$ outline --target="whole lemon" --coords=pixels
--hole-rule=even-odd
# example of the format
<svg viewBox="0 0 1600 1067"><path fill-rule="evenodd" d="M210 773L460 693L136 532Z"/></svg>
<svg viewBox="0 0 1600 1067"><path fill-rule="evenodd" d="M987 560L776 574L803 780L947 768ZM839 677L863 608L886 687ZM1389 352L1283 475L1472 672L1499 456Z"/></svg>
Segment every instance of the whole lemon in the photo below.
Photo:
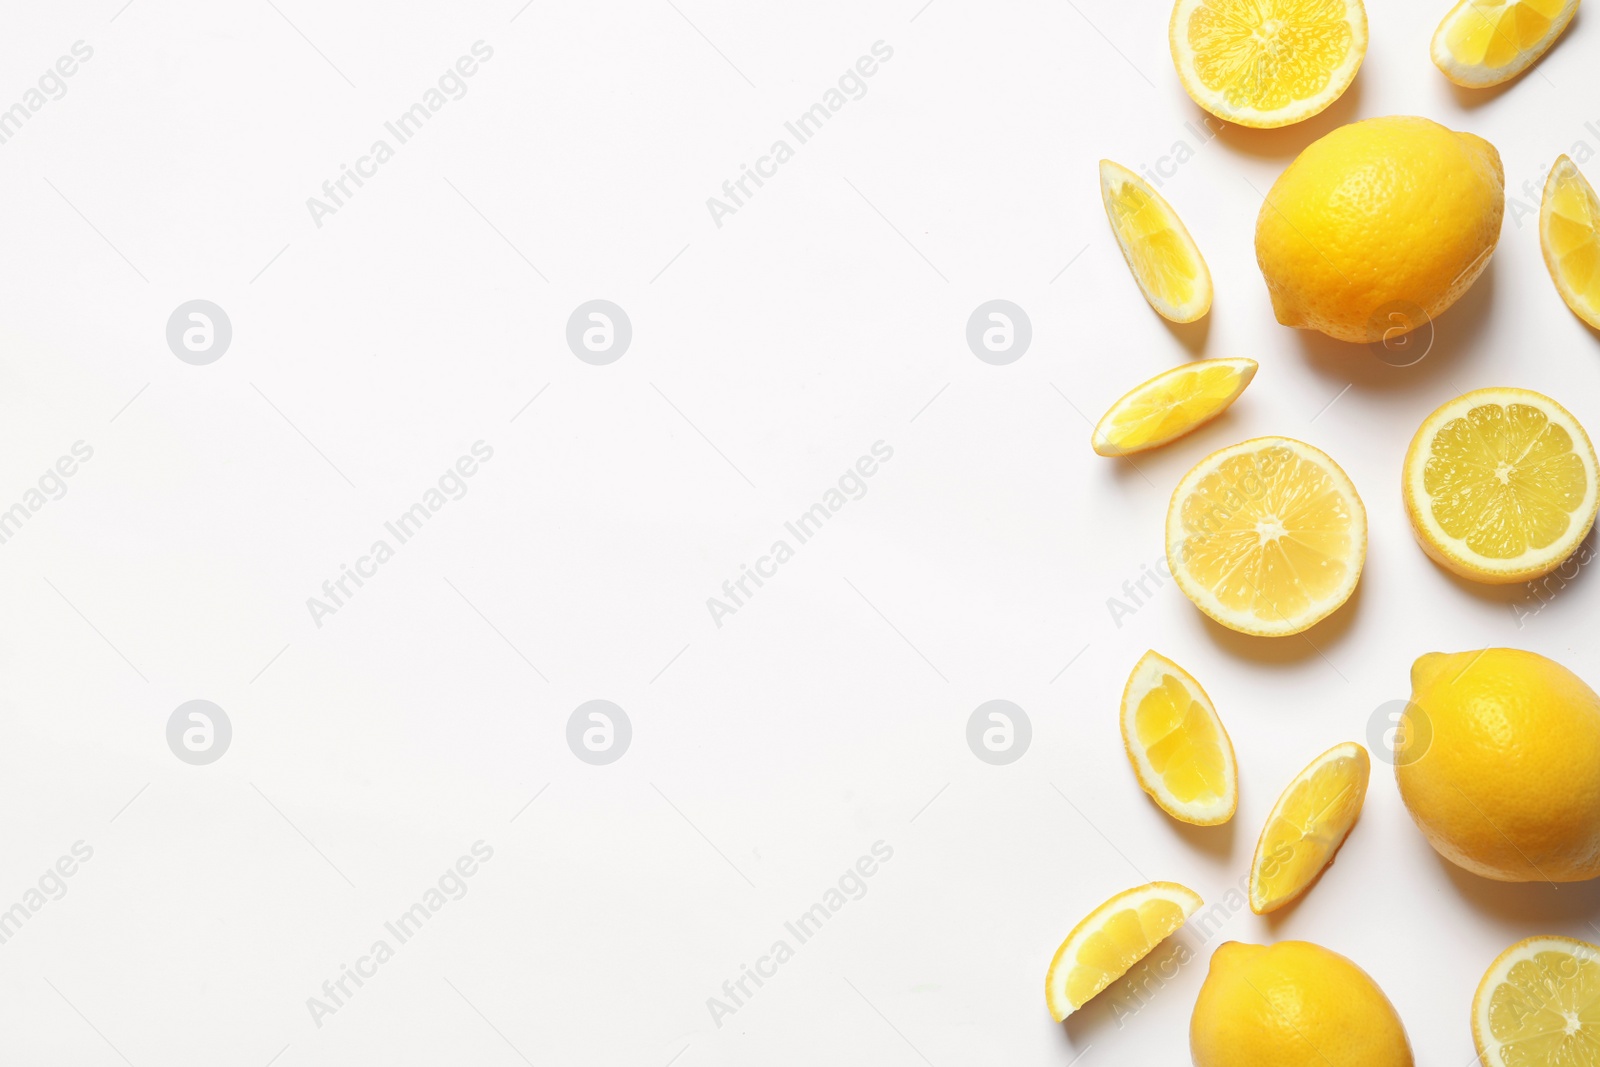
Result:
<svg viewBox="0 0 1600 1067"><path fill-rule="evenodd" d="M1286 326L1318 330L1337 339L1354 342L1387 341L1421 325L1447 310L1483 271L1498 241L1504 208L1503 168L1497 150L1482 138L1418 117L1396 116L1364 120L1338 128L1309 145L1276 180L1258 215L1254 245L1278 321Z"/></svg>
<svg viewBox="0 0 1600 1067"><path fill-rule="evenodd" d="M1191 1051L1194 1067L1412 1067L1414 1061L1409 1041L1396 1010L1375 982L1348 958L1303 940L1264 946L1229 942L1216 949L1191 1019Z"/></svg>
<svg viewBox="0 0 1600 1067"><path fill-rule="evenodd" d="M1517 649L1495 648L1476 652L1424 654L1413 664L1411 705L1401 717L1396 773L1402 799L1429 842L1443 856L1467 870L1494 880L1568 882L1600 876L1600 696L1571 671L1542 655Z"/></svg>

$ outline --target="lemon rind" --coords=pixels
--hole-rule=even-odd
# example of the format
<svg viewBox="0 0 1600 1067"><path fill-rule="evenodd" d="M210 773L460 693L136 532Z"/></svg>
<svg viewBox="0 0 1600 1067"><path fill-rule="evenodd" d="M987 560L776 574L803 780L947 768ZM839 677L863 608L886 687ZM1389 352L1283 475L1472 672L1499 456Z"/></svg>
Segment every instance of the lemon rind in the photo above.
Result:
<svg viewBox="0 0 1600 1067"><path fill-rule="evenodd" d="M1132 670L1123 691L1120 719L1124 746L1140 786L1165 813L1178 821L1197 826L1225 825L1236 813L1238 800L1238 769L1231 739L1207 693L1197 680L1178 664L1151 649L1143 655ZM1225 795L1211 805L1185 802L1173 795L1151 764L1144 746L1137 744L1133 720L1140 700L1158 684L1161 677L1169 674L1177 678L1201 705L1220 738L1224 762L1224 774L1228 787Z"/></svg>
<svg viewBox="0 0 1600 1067"><path fill-rule="evenodd" d="M1098 165L1103 207L1123 258L1142 295L1153 309L1164 318L1179 324L1197 321L1209 312L1214 296L1213 280L1207 264L1198 246L1181 218L1166 199L1136 173L1109 159L1102 159ZM1136 268L1126 238L1116 224L1111 205L1111 183L1113 178L1137 186L1163 211L1165 217L1193 255L1200 271L1195 278L1196 298L1184 305L1175 305L1161 298L1150 289Z"/></svg>
<svg viewBox="0 0 1600 1067"><path fill-rule="evenodd" d="M1559 179L1569 172L1594 196L1592 185L1567 155L1562 154L1555 161L1547 178L1542 194L1540 210L1540 242L1543 259L1557 291L1569 309L1590 327L1600 330L1600 310L1571 288L1563 279L1563 272L1548 239L1548 231L1553 215L1553 202Z"/></svg>
<svg viewBox="0 0 1600 1067"><path fill-rule="evenodd" d="M1136 454L1164 446L1196 430L1219 417L1233 404L1253 380L1259 366L1255 360L1240 357L1201 360L1179 366L1160 373L1132 388L1111 405L1096 425L1091 435L1091 448L1099 455L1110 458ZM1151 440L1135 448L1123 448L1112 443L1109 428L1117 424L1119 415L1133 400L1147 392L1170 381L1200 373L1219 364L1229 366L1237 372L1233 391L1215 410L1165 436Z"/></svg>
<svg viewBox="0 0 1600 1067"><path fill-rule="evenodd" d="M1073 1006L1066 997L1066 982L1082 943L1105 916L1111 912L1137 907L1150 900L1166 900L1179 906L1186 920L1202 907L1204 902L1196 892L1178 883L1159 881L1120 892L1098 906L1076 925L1056 950L1046 974L1045 985L1046 1002L1055 1021L1060 1022L1090 1001Z"/></svg>
<svg viewBox="0 0 1600 1067"><path fill-rule="evenodd" d="M1577 939L1558 935L1537 935L1517 942L1500 953L1485 972L1474 994L1472 1005L1472 1031L1476 1051L1485 1067L1511 1067L1500 1054L1501 1044L1493 1041L1488 1014L1492 989L1503 982L1506 973L1514 963L1531 958L1538 952L1549 950L1562 951L1600 963L1600 947Z"/></svg>
<svg viewBox="0 0 1600 1067"><path fill-rule="evenodd" d="M1252 860L1249 885L1249 906L1254 914L1263 915L1282 909L1303 897L1332 863L1348 838L1359 818L1370 782L1370 757L1363 746L1354 742L1345 742L1334 746L1317 757L1289 781L1280 793L1262 826ZM1362 786L1362 800L1349 824L1329 851L1327 859L1313 875L1287 895L1267 900L1261 890L1262 869L1266 850L1267 835L1288 798L1299 783L1312 776L1323 766L1342 758L1356 759L1364 764L1366 773Z"/></svg>
<svg viewBox="0 0 1600 1067"><path fill-rule="evenodd" d="M1565 7L1552 21L1550 29L1532 48L1519 52L1518 58L1506 67L1495 68L1473 63L1459 63L1450 52L1446 43L1449 32L1456 22L1471 15L1475 8L1474 0L1461 0L1445 16L1436 30L1430 45L1430 54L1433 62L1450 82L1466 88L1487 88L1509 81L1523 73L1536 63L1565 31L1578 9L1580 0L1567 0Z"/></svg>

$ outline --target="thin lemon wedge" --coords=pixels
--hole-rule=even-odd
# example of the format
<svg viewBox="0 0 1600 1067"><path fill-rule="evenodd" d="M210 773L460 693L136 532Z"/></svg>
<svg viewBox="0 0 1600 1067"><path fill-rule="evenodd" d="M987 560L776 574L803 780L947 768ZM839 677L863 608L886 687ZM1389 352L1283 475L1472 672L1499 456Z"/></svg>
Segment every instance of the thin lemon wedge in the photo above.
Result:
<svg viewBox="0 0 1600 1067"><path fill-rule="evenodd" d="M1342 743L1324 753L1298 774L1277 800L1260 835L1252 864L1249 889L1249 905L1256 914L1268 914L1300 898L1332 859L1348 835L1361 811L1370 775L1370 760L1365 749L1356 743Z"/></svg>
<svg viewBox="0 0 1600 1067"><path fill-rule="evenodd" d="M1536 936L1517 942L1500 955L1487 970L1475 994L1472 1009L1472 1031L1478 1055L1484 1067L1586 1067L1600 1063L1600 947L1566 936Z"/></svg>
<svg viewBox="0 0 1600 1067"><path fill-rule="evenodd" d="M1466 393L1440 407L1425 420L1412 440L1403 467L1403 498L1416 538L1429 557L1458 576L1485 583L1506 584L1538 578L1556 568L1577 549L1594 522L1599 502L1596 452L1583 428L1565 408L1547 396L1525 389L1492 388Z"/></svg>
<svg viewBox="0 0 1600 1067"><path fill-rule="evenodd" d="M1212 277L1191 235L1168 203L1139 176L1110 160L1100 160L1099 169L1102 198L1107 217L1125 259L1145 298L1160 315L1174 322L1185 323L1204 317L1211 305L1213 293Z"/></svg>
<svg viewBox="0 0 1600 1067"><path fill-rule="evenodd" d="M1230 629L1259 636L1284 636L1304 631L1338 609L1353 594L1365 561L1367 534L1366 509L1347 475L1331 458L1311 445L1286 437L1262 437L1221 449L1202 460L1180 482L1169 505L1166 527L1167 560L1178 585L1203 612Z"/></svg>
<svg viewBox="0 0 1600 1067"><path fill-rule="evenodd" d="M1091 440L1094 451L1101 456L1119 456L1151 450L1189 433L1222 414L1252 381L1259 364L1247 358L1221 358L1203 360L1172 368L1140 384L1117 400L1096 425Z"/></svg>
<svg viewBox="0 0 1600 1067"><path fill-rule="evenodd" d="M1222 119L1250 127L1271 128L1302 121L1324 110L1350 86L1366 54L1368 35L1367 17L1361 0L1177 0L1169 25L1169 44L1180 81L1195 103Z"/></svg>
<svg viewBox="0 0 1600 1067"><path fill-rule="evenodd" d="M1180 928L1204 903L1198 894L1182 885L1170 882L1155 882L1117 894L1094 910L1072 930L1055 954L1046 974L1045 991L1047 1005L1055 1021L1062 1021L1127 972L1161 942Z"/></svg>
<svg viewBox="0 0 1600 1067"><path fill-rule="evenodd" d="M1462 87L1479 88L1500 84L1517 76L1539 59L1565 30L1578 10L1579 0L1460 0L1439 24L1431 43L1431 58L1449 80Z"/></svg>
<svg viewBox="0 0 1600 1067"><path fill-rule="evenodd" d="M1238 773L1232 743L1206 692L1181 666L1153 651L1147 651L1135 666L1124 688L1121 711L1121 726L1125 749L1140 785L1165 812L1181 822L1209 827L1226 823L1236 812L1238 797Z"/></svg>
<svg viewBox="0 0 1600 1067"><path fill-rule="evenodd" d="M1591 185L1566 155L1561 155L1552 167L1543 191L1540 214L1540 239L1544 260L1555 286L1570 310L1591 327L1600 330L1600 201Z"/></svg>

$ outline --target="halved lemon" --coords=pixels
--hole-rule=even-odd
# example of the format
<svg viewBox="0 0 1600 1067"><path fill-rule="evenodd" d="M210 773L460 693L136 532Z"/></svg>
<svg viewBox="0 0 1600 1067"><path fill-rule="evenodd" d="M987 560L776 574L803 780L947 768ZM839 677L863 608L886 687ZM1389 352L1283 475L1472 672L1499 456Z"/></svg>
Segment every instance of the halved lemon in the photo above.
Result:
<svg viewBox="0 0 1600 1067"><path fill-rule="evenodd" d="M1435 65L1455 84L1473 89L1501 84L1523 72L1550 48L1574 17L1580 0L1460 0L1444 18L1432 38L1431 55Z"/></svg>
<svg viewBox="0 0 1600 1067"><path fill-rule="evenodd" d="M1180 482L1169 505L1166 527L1167 562L1180 588L1204 613L1233 630L1260 636L1284 636L1304 631L1343 605L1356 588L1366 555L1367 519L1363 503L1345 472L1326 454L1308 444L1286 437L1262 437L1224 448L1201 460Z"/></svg>
<svg viewBox="0 0 1600 1067"><path fill-rule="evenodd" d="M1168 203L1139 176L1110 160L1101 160L1099 165L1102 200L1113 231L1125 259L1147 301L1162 316L1177 323L1193 322L1206 314L1212 302L1213 290L1211 275L1191 235Z"/></svg>
<svg viewBox="0 0 1600 1067"><path fill-rule="evenodd" d="M1238 775L1232 743L1206 692L1186 670L1154 651L1147 651L1131 672L1122 696L1121 727L1125 748L1140 785L1164 811L1181 822L1203 826L1221 825L1234 816L1238 798Z"/></svg>
<svg viewBox="0 0 1600 1067"><path fill-rule="evenodd" d="M1169 43L1179 78L1190 97L1202 108L1227 121L1258 128L1280 127L1307 119L1331 105L1353 81L1366 53L1368 36L1367 17L1361 0L1177 0L1169 26Z"/></svg>
<svg viewBox="0 0 1600 1067"><path fill-rule="evenodd" d="M1062 1021L1110 985L1180 927L1204 903L1198 894L1182 885L1170 882L1155 882L1120 893L1098 907L1072 930L1055 954L1046 974L1045 993L1048 1007L1055 1021Z"/></svg>
<svg viewBox="0 0 1600 1067"><path fill-rule="evenodd" d="M1537 578L1556 568L1577 549L1594 522L1599 502L1596 452L1580 423L1556 401L1534 391L1511 388L1488 388L1464 394L1433 411L1416 433L1403 464L1403 498L1414 532L1427 555L1460 577L1491 584L1506 584Z"/></svg>
<svg viewBox="0 0 1600 1067"><path fill-rule="evenodd" d="M1543 190L1540 214L1540 239L1545 263L1558 291L1569 308L1592 328L1600 329L1600 201L1591 185L1566 155L1561 155L1553 166Z"/></svg>
<svg viewBox="0 0 1600 1067"><path fill-rule="evenodd" d="M1159 447L1194 430L1220 415L1249 385L1259 365L1248 358L1218 358L1189 363L1164 372L1135 387L1116 401L1100 420L1091 438L1095 453L1104 456L1128 455Z"/></svg>
<svg viewBox="0 0 1600 1067"><path fill-rule="evenodd" d="M1250 874L1249 901L1252 911L1263 915L1283 907L1300 897L1332 859L1348 835L1362 808L1370 774L1370 760L1364 747L1354 743L1342 743L1324 753L1298 774L1276 801L1258 840Z"/></svg>
<svg viewBox="0 0 1600 1067"><path fill-rule="evenodd" d="M1600 947L1564 936L1535 936L1512 945L1495 960L1482 979L1472 1002L1472 1031L1478 1055L1485 1067L1579 1067L1600 1063Z"/></svg>

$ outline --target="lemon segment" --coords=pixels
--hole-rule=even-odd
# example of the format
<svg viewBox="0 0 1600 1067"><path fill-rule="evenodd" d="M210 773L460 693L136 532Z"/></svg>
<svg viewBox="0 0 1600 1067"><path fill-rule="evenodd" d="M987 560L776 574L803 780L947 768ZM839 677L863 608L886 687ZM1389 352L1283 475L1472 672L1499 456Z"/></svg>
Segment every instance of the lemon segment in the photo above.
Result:
<svg viewBox="0 0 1600 1067"><path fill-rule="evenodd" d="M1365 561L1367 534L1366 511L1350 479L1329 456L1308 444L1285 437L1262 437L1219 450L1202 460L1181 480L1168 507L1166 538L1168 564L1180 588L1204 613L1233 630L1260 636L1284 636L1304 631L1339 608L1353 594Z"/></svg>
<svg viewBox="0 0 1600 1067"><path fill-rule="evenodd" d="M1413 529L1424 551L1443 567L1464 578L1496 585L1524 581L1551 572L1576 550L1595 521L1599 498L1596 454L1584 429L1566 409L1547 396L1528 390L1492 387L1465 394L1441 406L1424 421L1410 445L1403 468L1403 495Z"/></svg>
<svg viewBox="0 0 1600 1067"><path fill-rule="evenodd" d="M1362 808L1370 776L1370 760L1365 749L1356 743L1342 743L1322 754L1300 773L1280 795L1259 837L1252 864L1249 893L1251 910L1260 915L1280 909L1300 897L1332 859L1349 834Z"/></svg>
<svg viewBox="0 0 1600 1067"><path fill-rule="evenodd" d="M1600 1063L1600 948L1573 938L1537 935L1514 944L1494 961L1479 984L1472 1005L1472 1029L1478 1056L1485 1067L1590 1067Z"/></svg>
<svg viewBox="0 0 1600 1067"><path fill-rule="evenodd" d="M1125 749L1140 785L1167 814L1180 821L1199 826L1221 825L1235 814L1238 797L1238 773L1232 743L1207 694L1195 679L1179 665L1150 650L1134 665L1122 697L1121 726Z"/></svg>
<svg viewBox="0 0 1600 1067"><path fill-rule="evenodd" d="M1252 381L1258 367L1257 361L1241 358L1203 360L1170 369L1135 387L1115 402L1096 425L1091 439L1094 451L1101 456L1120 456L1153 449L1189 433L1223 413Z"/></svg>
<svg viewBox="0 0 1600 1067"><path fill-rule="evenodd" d="M1431 55L1435 65L1455 84L1470 88L1490 87L1512 79L1536 62L1565 30L1578 9L1579 0L1461 0L1442 20L1431 42Z"/></svg>
<svg viewBox="0 0 1600 1067"><path fill-rule="evenodd" d="M1323 111L1347 89L1359 70L1367 49L1367 17L1361 0L1177 0L1169 25L1169 44L1180 81L1194 102L1217 117L1246 126L1269 129L1301 121Z"/></svg>
<svg viewBox="0 0 1600 1067"><path fill-rule="evenodd" d="M1201 253L1179 217L1160 195L1135 173L1109 160L1101 160L1099 167L1102 198L1107 217L1126 262L1147 301L1161 316L1178 323L1192 322L1206 315L1213 297L1212 279Z"/></svg>
<svg viewBox="0 0 1600 1067"><path fill-rule="evenodd" d="M1562 154L1553 166L1543 191L1540 214L1540 238L1544 260L1555 286L1570 310L1591 327L1600 329L1600 201L1591 185L1567 156Z"/></svg>
<svg viewBox="0 0 1600 1067"><path fill-rule="evenodd" d="M1072 930L1055 954L1047 972L1045 984L1046 1001L1054 1020L1062 1021L1127 972L1161 942L1175 932L1204 904L1199 895L1178 883L1156 882L1120 893L1098 907Z"/></svg>

